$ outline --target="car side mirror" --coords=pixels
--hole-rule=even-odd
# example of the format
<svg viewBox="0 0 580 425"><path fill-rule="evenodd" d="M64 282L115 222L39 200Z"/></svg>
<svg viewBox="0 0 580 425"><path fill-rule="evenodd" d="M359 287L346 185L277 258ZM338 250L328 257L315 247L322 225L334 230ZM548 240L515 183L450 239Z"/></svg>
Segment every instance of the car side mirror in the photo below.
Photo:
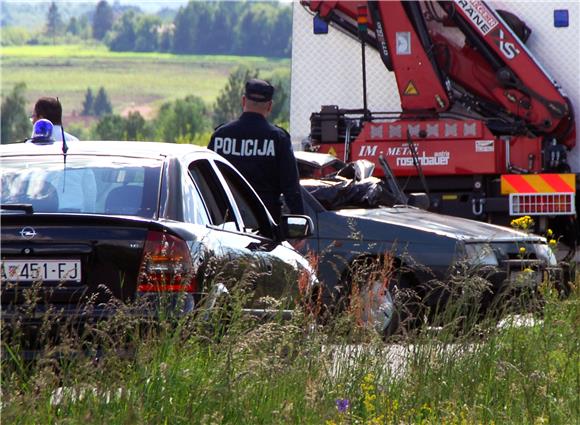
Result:
<svg viewBox="0 0 580 425"><path fill-rule="evenodd" d="M281 237L283 240L292 239L301 239L306 238L312 235L313 227L313 223L310 217L303 215L282 215L279 225L281 233Z"/></svg>
<svg viewBox="0 0 580 425"><path fill-rule="evenodd" d="M425 193L412 193L408 194L408 205L416 207L424 210L428 210L430 206L430 200L429 196Z"/></svg>

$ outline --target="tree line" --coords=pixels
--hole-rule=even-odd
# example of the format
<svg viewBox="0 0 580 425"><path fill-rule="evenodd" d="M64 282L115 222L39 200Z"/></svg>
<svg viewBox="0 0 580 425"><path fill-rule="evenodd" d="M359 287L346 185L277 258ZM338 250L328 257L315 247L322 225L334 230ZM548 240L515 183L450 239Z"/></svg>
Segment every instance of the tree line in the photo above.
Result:
<svg viewBox="0 0 580 425"><path fill-rule="evenodd" d="M63 123L67 130L81 139L106 140L126 140L159 141L175 143L191 143L207 145L209 137L215 126L236 118L241 112L240 100L246 80L260 76L258 71L243 66L231 71L227 83L222 89L213 105L208 105L198 96L192 95L162 104L155 118L147 120L137 111L131 112L125 117L112 113L111 103L104 87L100 87L95 97L91 88L87 89L83 103L83 115L91 115L100 117L94 126L87 128L80 126L68 126L65 119ZM4 97L1 107L0 140L2 144L11 143L25 139L30 136L32 127L26 107L26 83L19 83ZM289 74L274 75L271 81L276 88L273 108L269 119L287 128L289 117Z"/></svg>
<svg viewBox="0 0 580 425"><path fill-rule="evenodd" d="M104 43L113 51L158 52L181 54L205 54L248 55L274 57L289 57L291 52L292 12L291 6L274 2L210 2L191 1L172 14L165 10L155 14L146 14L136 7L111 4L105 0L100 0L90 15L72 17L66 22L62 19L59 7L55 1L50 4L46 17L46 23L42 33L44 39L38 37L29 39L30 44L46 42L55 44L65 38L93 39ZM14 33L8 33L7 41L14 37Z"/></svg>

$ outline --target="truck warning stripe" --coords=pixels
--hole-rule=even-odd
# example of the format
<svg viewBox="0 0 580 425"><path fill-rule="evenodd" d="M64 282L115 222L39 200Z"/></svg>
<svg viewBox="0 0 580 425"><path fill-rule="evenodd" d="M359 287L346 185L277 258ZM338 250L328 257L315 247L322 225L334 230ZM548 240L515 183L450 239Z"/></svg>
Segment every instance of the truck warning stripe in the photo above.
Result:
<svg viewBox="0 0 580 425"><path fill-rule="evenodd" d="M549 185L553 187L555 192L575 192L575 176L572 174L542 174L543 178Z"/></svg>
<svg viewBox="0 0 580 425"><path fill-rule="evenodd" d="M501 190L502 194L519 193L566 193L575 191L575 176L572 174L539 174L535 175L501 175Z"/></svg>

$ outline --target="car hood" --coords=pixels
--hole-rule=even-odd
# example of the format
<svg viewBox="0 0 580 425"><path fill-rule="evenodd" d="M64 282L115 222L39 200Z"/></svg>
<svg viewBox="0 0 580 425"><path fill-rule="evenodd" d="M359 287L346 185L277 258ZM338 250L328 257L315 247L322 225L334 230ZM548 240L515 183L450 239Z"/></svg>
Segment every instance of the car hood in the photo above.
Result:
<svg viewBox="0 0 580 425"><path fill-rule="evenodd" d="M467 219L434 213L413 207L403 206L383 207L368 209L343 209L331 211L338 215L394 225L427 232L467 242L483 242L492 241L496 242L519 241L540 241L544 239L537 235L532 235L505 227ZM364 235L368 239L372 239L372 235Z"/></svg>

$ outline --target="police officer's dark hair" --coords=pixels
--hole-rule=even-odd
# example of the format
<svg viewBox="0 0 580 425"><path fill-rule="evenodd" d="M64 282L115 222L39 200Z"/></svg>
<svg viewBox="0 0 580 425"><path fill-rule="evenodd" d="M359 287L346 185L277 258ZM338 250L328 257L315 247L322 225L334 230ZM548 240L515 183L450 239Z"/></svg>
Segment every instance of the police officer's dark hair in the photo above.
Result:
<svg viewBox="0 0 580 425"><path fill-rule="evenodd" d="M36 116L48 119L55 125L62 125L62 107L59 100L57 98L49 97L40 97L37 101L34 107L34 111Z"/></svg>

